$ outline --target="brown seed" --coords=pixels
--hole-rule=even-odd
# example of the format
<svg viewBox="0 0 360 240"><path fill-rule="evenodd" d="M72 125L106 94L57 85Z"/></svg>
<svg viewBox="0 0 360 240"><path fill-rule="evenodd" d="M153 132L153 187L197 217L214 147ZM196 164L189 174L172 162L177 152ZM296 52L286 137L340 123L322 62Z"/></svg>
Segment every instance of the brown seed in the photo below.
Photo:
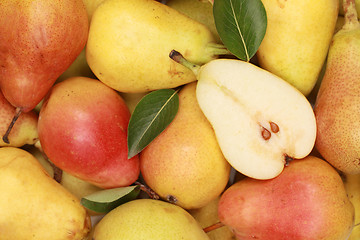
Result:
<svg viewBox="0 0 360 240"><path fill-rule="evenodd" d="M279 132L279 127L276 123L272 122L270 122L270 127L272 132L275 133Z"/></svg>
<svg viewBox="0 0 360 240"><path fill-rule="evenodd" d="M262 131L261 132L262 136L264 139L265 140L269 140L271 137L271 132L267 129L263 127L262 126Z"/></svg>

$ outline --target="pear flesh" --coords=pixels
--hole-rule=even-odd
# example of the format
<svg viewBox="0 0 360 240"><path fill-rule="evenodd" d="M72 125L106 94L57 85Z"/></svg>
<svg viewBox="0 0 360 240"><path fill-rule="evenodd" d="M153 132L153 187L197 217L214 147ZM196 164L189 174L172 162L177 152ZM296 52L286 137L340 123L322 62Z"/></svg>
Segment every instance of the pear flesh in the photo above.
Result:
<svg viewBox="0 0 360 240"><path fill-rule="evenodd" d="M270 179L280 174L289 159L305 157L310 153L314 145L316 134L316 126L315 117L311 105L301 92L282 79L265 70L261 69L250 63L238 60L224 59L217 59L204 65L198 70L197 99L200 107L213 127L221 149L225 157L234 168L245 175L258 179Z"/></svg>

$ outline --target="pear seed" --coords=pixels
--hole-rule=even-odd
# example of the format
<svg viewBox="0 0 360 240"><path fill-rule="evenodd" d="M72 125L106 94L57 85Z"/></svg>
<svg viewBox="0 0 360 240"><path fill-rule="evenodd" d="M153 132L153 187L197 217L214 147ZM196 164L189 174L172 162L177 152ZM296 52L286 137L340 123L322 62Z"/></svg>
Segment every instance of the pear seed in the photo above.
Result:
<svg viewBox="0 0 360 240"><path fill-rule="evenodd" d="M271 137L271 132L267 129L263 127L262 126L262 131L261 132L262 136L264 139L265 140L269 140Z"/></svg>
<svg viewBox="0 0 360 240"><path fill-rule="evenodd" d="M272 132L275 133L279 132L279 127L276 123L272 122L270 122L270 127Z"/></svg>

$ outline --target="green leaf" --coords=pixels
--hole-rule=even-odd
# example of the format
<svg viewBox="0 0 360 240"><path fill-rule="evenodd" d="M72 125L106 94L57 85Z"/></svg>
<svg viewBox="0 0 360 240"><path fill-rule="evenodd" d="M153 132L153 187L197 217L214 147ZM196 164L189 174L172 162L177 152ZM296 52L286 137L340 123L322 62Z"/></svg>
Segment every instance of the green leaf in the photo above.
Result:
<svg viewBox="0 0 360 240"><path fill-rule="evenodd" d="M179 104L179 98L176 90L170 89L160 89L152 92L144 96L136 106L130 119L128 129L128 159L139 153L168 126L174 118L178 110Z"/></svg>
<svg viewBox="0 0 360 240"><path fill-rule="evenodd" d="M261 0L214 0L213 12L216 28L223 43L231 53L241 60L248 61L255 55L265 35L267 24L267 19L266 12Z"/></svg>
<svg viewBox="0 0 360 240"><path fill-rule="evenodd" d="M137 186L131 186L118 188L108 189L102 190L81 198L81 204L86 208L93 211L100 213L106 213L110 211L120 205L132 200L136 199L140 191L140 186L136 185Z"/></svg>

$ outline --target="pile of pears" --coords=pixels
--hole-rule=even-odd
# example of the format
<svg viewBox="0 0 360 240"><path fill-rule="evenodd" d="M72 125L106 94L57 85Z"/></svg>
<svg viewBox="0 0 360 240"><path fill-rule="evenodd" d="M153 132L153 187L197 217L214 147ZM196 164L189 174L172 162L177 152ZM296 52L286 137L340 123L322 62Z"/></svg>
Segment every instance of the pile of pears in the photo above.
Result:
<svg viewBox="0 0 360 240"><path fill-rule="evenodd" d="M360 121L360 2L353 0L283 1L259 0L266 11L267 26L264 38L254 57L248 61L236 58L219 36L212 6L224 0L61 0L3 0L0 4L0 173L0 240L46 239L99 240L181 239L192 240L345 240L360 239L360 132L357 126ZM128 155L129 124L141 108L145 115L150 109L138 107L149 93L174 88L178 103L176 112L169 124L140 151L133 156ZM109 199L114 192L120 192L130 186L140 189L140 193ZM90 206L84 203L84 199L93 199ZM108 207L106 212L97 211L101 207Z"/></svg>

